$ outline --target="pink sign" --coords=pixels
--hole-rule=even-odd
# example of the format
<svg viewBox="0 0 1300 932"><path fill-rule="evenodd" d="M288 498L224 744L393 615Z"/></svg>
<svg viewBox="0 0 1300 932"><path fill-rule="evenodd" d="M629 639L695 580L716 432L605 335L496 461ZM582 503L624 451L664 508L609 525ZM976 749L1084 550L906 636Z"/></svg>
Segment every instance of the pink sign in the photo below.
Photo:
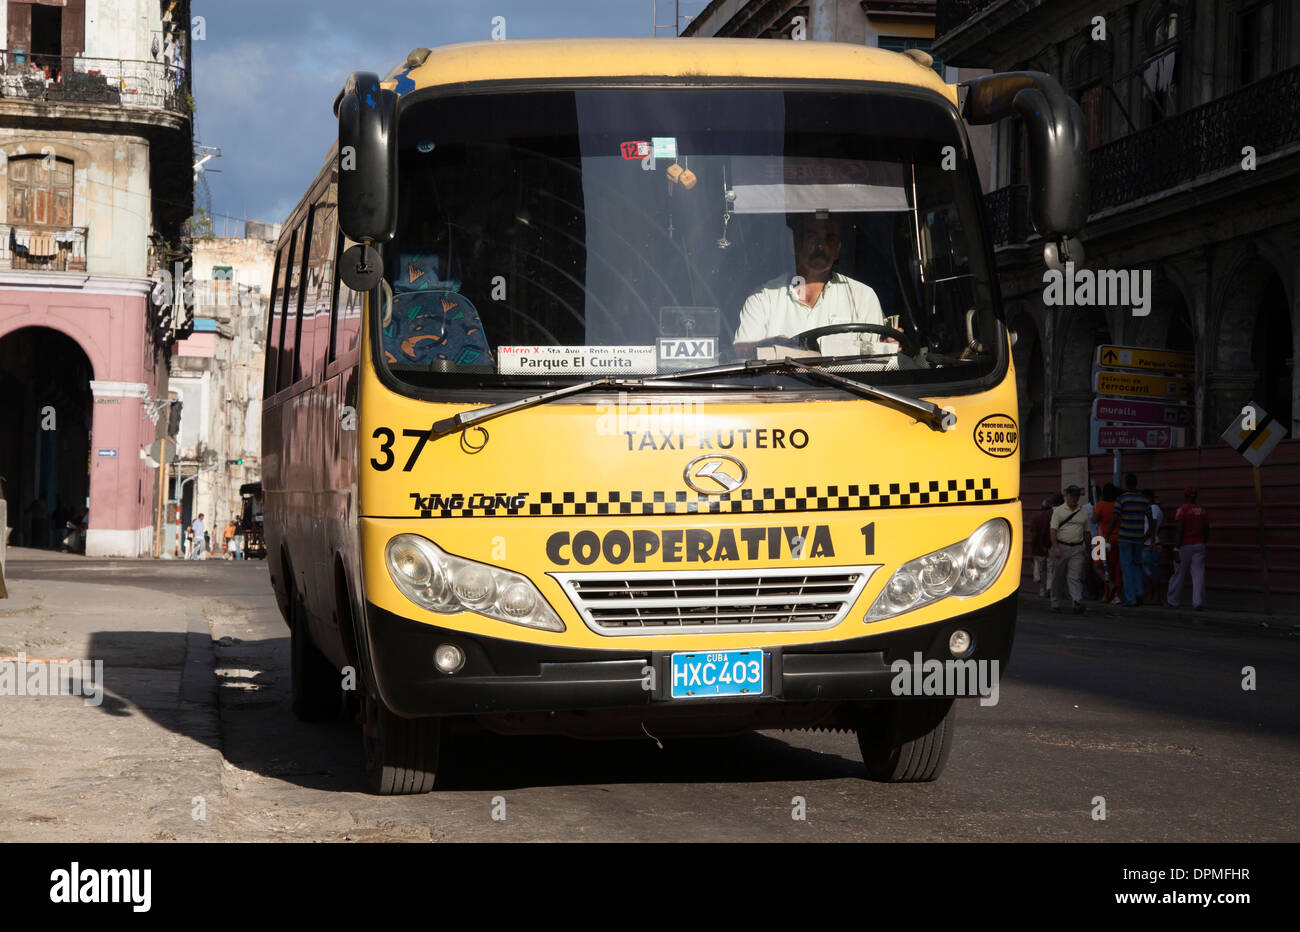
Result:
<svg viewBox="0 0 1300 932"><path fill-rule="evenodd" d="M1126 426L1120 427L1109 427L1103 426L1098 429L1098 445L1104 449L1169 449L1171 445L1171 429L1164 427Z"/></svg>
<svg viewBox="0 0 1300 932"><path fill-rule="evenodd" d="M1163 404L1137 400L1131 401L1113 398L1097 398L1094 407L1094 416L1097 421L1109 421L1139 424L1150 424L1188 427L1192 425L1194 409L1188 406Z"/></svg>

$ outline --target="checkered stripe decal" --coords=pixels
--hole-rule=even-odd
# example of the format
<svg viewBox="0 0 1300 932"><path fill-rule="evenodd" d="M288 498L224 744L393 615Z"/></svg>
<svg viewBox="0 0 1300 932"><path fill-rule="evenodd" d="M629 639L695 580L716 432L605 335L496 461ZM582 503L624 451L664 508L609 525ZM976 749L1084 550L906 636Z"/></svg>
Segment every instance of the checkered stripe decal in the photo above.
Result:
<svg viewBox="0 0 1300 932"><path fill-rule="evenodd" d="M950 505L998 501L998 491L991 478L976 478L885 483L745 489L719 496L703 496L689 491L660 492L541 492L536 502L526 502L519 507L419 510L419 517L574 516L769 513L874 509L932 505Z"/></svg>

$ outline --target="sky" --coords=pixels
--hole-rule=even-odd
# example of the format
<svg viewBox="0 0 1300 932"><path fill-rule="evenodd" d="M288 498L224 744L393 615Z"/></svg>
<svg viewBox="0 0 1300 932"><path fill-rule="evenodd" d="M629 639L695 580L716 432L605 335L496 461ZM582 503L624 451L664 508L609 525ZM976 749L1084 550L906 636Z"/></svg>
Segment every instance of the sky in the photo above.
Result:
<svg viewBox="0 0 1300 932"><path fill-rule="evenodd" d="M193 42L193 91L196 103L196 143L221 149L221 156L206 163L204 176L210 193L215 233L238 236L243 218L277 221L290 211L321 165L338 129L331 110L334 97L352 71L373 71L383 76L413 48L490 39L493 17L504 16L507 39L594 36L650 36L653 0L194 0L192 16L202 16L204 37ZM670 24L673 14L672 0L660 0L659 21ZM704 0L681 0L682 17L704 8ZM202 205L205 195L200 185L195 201Z"/></svg>

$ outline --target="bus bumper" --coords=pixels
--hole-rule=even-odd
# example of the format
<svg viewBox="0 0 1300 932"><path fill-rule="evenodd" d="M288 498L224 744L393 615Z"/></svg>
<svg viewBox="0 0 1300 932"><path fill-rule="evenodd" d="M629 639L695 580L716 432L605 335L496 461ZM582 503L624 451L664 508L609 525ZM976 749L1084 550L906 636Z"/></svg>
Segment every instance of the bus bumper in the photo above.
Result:
<svg viewBox="0 0 1300 932"><path fill-rule="evenodd" d="M1017 599L1016 594L977 611L909 629L837 641L762 648L771 655L768 679L770 696L679 700L667 700L668 659L673 651L600 650L561 648L472 635L407 619L368 603L367 608L372 657L379 694L392 711L404 717L572 710L663 705L845 701L894 698L895 661L952 661L947 640L959 628L971 634L977 647L969 659L999 662L999 673L1005 671L1014 636ZM433 664L434 651L441 644L455 644L465 653L465 665L455 674L442 674ZM648 678L647 666L655 668L656 676ZM660 687L647 689L649 678ZM973 686L961 695L976 695Z"/></svg>

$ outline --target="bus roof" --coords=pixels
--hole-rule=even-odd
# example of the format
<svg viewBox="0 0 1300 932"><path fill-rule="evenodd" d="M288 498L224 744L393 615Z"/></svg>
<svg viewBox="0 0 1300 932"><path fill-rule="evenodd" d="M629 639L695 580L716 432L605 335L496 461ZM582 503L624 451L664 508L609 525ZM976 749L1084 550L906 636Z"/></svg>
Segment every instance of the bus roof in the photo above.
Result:
<svg viewBox="0 0 1300 932"><path fill-rule="evenodd" d="M932 89L956 103L956 87L946 84L932 69L903 54L865 46L842 43L783 40L729 39L576 38L485 41L448 45L433 49L422 64L410 70L404 62L382 83L402 94L432 86L492 80L561 79L565 78L692 77L823 79L870 80Z"/></svg>

